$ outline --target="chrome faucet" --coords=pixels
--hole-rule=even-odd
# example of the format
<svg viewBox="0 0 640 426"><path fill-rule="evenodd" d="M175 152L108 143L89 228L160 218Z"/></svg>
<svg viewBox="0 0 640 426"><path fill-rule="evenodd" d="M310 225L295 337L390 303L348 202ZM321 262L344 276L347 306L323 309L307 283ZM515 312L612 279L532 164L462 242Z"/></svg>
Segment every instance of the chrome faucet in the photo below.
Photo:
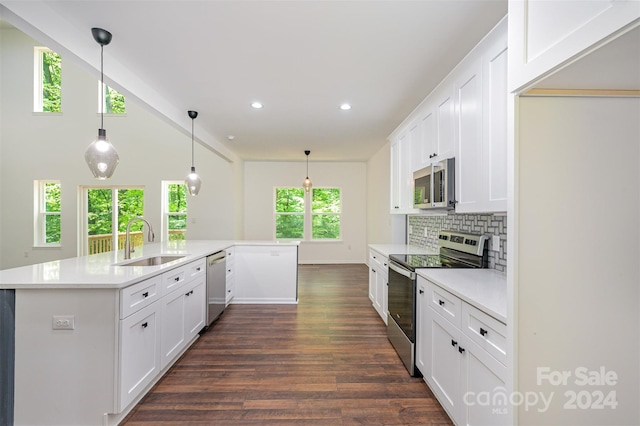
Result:
<svg viewBox="0 0 640 426"><path fill-rule="evenodd" d="M148 241L153 243L154 239L154 234L153 229L149 221L148 221L142 217L137 217L130 219L126 226L125 245L125 250L124 259L126 260L130 259L131 252L133 251L130 246L130 227L133 222L138 221L142 221L146 223L148 228Z"/></svg>

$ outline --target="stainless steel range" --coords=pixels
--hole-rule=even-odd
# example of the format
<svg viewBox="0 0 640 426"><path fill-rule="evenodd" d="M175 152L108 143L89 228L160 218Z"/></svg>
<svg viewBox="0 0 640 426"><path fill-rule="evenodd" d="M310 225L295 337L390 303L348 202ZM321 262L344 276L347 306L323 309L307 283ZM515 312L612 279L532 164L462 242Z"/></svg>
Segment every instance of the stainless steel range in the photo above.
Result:
<svg viewBox="0 0 640 426"><path fill-rule="evenodd" d="M415 367L416 310L416 269L423 268L486 268L488 264L488 237L484 235L471 234L454 231L440 231L438 238L440 248L438 254L405 254L399 255L393 254L389 255L388 278L388 337L412 377L421 374Z"/></svg>

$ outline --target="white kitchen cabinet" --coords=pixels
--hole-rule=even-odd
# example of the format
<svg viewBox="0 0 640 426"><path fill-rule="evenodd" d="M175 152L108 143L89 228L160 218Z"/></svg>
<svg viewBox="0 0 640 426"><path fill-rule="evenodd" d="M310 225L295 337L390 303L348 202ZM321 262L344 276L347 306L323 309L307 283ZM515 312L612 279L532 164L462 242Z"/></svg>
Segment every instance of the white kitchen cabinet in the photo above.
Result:
<svg viewBox="0 0 640 426"><path fill-rule="evenodd" d="M503 338L506 332L506 325L493 318L419 275L417 286L417 320L416 363L425 380L443 407L456 424L473 425L506 425L510 423L507 405L491 405L493 395L502 393L507 397L505 388L507 371L504 363L506 359L506 348ZM497 347L501 348L503 356L499 360L491 354L501 354ZM495 349L490 353L490 346Z"/></svg>
<svg viewBox="0 0 640 426"><path fill-rule="evenodd" d="M160 355L160 319L159 303L155 302L143 308L126 318L120 321L120 362L118 412L123 410L151 383L160 372L161 368Z"/></svg>
<svg viewBox="0 0 640 426"><path fill-rule="evenodd" d="M640 1L575 1L509 0L509 91L516 92L521 91L566 64L587 53L596 46L609 40L640 19Z"/></svg>
<svg viewBox="0 0 640 426"><path fill-rule="evenodd" d="M455 100L456 139L457 143L456 162L456 213L469 213L506 211L507 194L507 32L506 17L491 31L459 65L456 71Z"/></svg>
<svg viewBox="0 0 640 426"><path fill-rule="evenodd" d="M226 297L225 302L227 307L230 303L234 296L234 291L235 285L234 277L235 263L234 248L230 247L226 249Z"/></svg>
<svg viewBox="0 0 640 426"><path fill-rule="evenodd" d="M391 142L391 162L390 166L391 172L390 183L391 181L390 196L391 205L390 208L390 214L409 214L418 213L419 210L413 208L413 173L411 165L412 149L408 129L407 131L401 134Z"/></svg>
<svg viewBox="0 0 640 426"><path fill-rule="evenodd" d="M369 255L369 297L374 308L387 325L388 303L388 290L387 286L388 278L388 261L387 257L374 250L370 250Z"/></svg>
<svg viewBox="0 0 640 426"><path fill-rule="evenodd" d="M160 301L162 314L161 337L161 369L164 370L187 346L204 326L206 310L206 282L205 263L201 260L180 268L185 271L187 279L170 293L164 296ZM162 275L175 276L174 272Z"/></svg>
<svg viewBox="0 0 640 426"><path fill-rule="evenodd" d="M429 166L433 163L455 156L454 130L454 105L453 86L448 78L446 79L426 98L420 110L419 121L421 130L418 145L417 156L419 163L412 171Z"/></svg>

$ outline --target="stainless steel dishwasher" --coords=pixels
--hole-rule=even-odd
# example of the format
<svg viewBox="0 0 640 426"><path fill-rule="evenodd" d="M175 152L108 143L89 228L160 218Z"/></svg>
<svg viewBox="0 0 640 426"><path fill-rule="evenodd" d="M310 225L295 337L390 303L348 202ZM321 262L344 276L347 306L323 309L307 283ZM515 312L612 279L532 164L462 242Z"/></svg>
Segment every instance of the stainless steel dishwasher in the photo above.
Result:
<svg viewBox="0 0 640 426"><path fill-rule="evenodd" d="M226 253L224 250L215 253L207 257L207 296L207 326L209 326L221 315L225 308L226 290Z"/></svg>

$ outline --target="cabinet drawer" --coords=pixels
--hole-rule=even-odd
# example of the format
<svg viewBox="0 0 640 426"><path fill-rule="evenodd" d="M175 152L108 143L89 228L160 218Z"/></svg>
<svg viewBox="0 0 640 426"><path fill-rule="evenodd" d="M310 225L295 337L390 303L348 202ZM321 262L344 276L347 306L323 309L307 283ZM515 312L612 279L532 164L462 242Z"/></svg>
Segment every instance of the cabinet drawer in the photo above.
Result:
<svg viewBox="0 0 640 426"><path fill-rule="evenodd" d="M188 275L188 269L190 265L186 265L179 267L162 274L162 294L164 295L168 294L186 283Z"/></svg>
<svg viewBox="0 0 640 426"><path fill-rule="evenodd" d="M466 303L462 303L462 331L481 347L502 363L506 365L506 325L476 308Z"/></svg>
<svg viewBox="0 0 640 426"><path fill-rule="evenodd" d="M460 299L447 291L436 285L429 282L428 291L428 300L431 307L450 322L457 327L460 327L461 307L462 303Z"/></svg>
<svg viewBox="0 0 640 426"><path fill-rule="evenodd" d="M149 305L159 298L160 294L160 284L162 280L162 276L157 276L125 288L120 291L120 319L125 318L132 314Z"/></svg>
<svg viewBox="0 0 640 426"><path fill-rule="evenodd" d="M206 273L206 258L201 259L190 263L186 266L187 269L186 278L187 282L200 276L204 276Z"/></svg>

